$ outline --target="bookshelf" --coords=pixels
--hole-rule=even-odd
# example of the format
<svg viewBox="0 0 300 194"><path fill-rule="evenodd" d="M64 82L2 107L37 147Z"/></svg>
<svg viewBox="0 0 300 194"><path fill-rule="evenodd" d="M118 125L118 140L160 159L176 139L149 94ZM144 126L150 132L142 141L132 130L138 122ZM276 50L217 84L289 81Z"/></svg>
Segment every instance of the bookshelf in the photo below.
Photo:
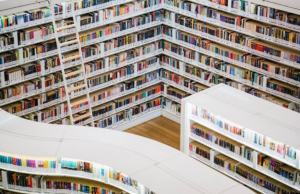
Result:
<svg viewBox="0 0 300 194"><path fill-rule="evenodd" d="M7 192L26 193L72 193L79 188L81 192L86 191L88 186L98 190L98 188L131 194L173 193L178 194L184 191L194 194L206 192L217 193L225 193L237 189L246 194L250 194L254 192L233 180L188 157L183 153L168 146L149 139L134 135L106 129L100 130L91 127L59 125L49 125L26 120L8 113L0 108L1 121L0 152L0 189ZM204 172L222 181L218 188L212 187L214 183L209 179L199 176L199 172ZM195 177L201 177L201 182L193 182ZM188 167L180 169L175 167L180 164ZM67 182L68 187L60 186L61 182ZM8 142L15 142L14 146L6 146ZM20 180L26 178L31 181L16 181L16 177ZM126 163L119 158L126 158ZM26 127L20 128L16 123ZM182 177L187 177L183 181Z"/></svg>
<svg viewBox="0 0 300 194"><path fill-rule="evenodd" d="M277 3L254 0L229 0L221 1L207 0L179 2L163 0L148 1L117 0L111 1L53 1L46 5L43 1L40 7L34 4L37 9L33 11L27 6L11 9L14 12L5 11L1 12L0 37L0 107L18 116L43 123L94 126L99 126L99 122L105 123L115 119L115 128L129 127L133 117L135 121L153 118L144 115L164 115L179 123L181 98L175 98L165 92L169 86L175 87L183 92L187 96L221 83L226 84L294 111L300 112L299 88L300 84L299 64L300 32L298 10L292 6L282 6ZM168 106L163 104L154 114L143 112L143 119L136 119L133 113L134 108L152 100L133 104L108 115L95 118L92 112L103 103L112 103L136 92L152 87L154 83L162 84L165 89L160 96L162 103L168 102ZM141 76L147 76L154 71L159 73L155 80L142 81ZM156 57L156 64L146 68L140 63L149 63ZM31 20L31 14L40 14ZM100 90L105 97L99 97ZM174 81L172 76L181 80ZM177 59L176 64L169 63ZM118 85L119 89L111 88Z"/></svg>
<svg viewBox="0 0 300 194"><path fill-rule="evenodd" d="M279 189L291 193L296 193L300 191L299 182L299 145L297 140L299 137L299 128L296 123L299 118L298 114L290 111L266 101L246 94L238 90L223 84L218 85L183 99L182 102L181 131L181 150L186 154L237 180L262 193L273 193ZM257 183L247 178L246 174L255 177L271 185L276 185L276 189L257 184ZM285 115L284 119L281 115Z"/></svg>

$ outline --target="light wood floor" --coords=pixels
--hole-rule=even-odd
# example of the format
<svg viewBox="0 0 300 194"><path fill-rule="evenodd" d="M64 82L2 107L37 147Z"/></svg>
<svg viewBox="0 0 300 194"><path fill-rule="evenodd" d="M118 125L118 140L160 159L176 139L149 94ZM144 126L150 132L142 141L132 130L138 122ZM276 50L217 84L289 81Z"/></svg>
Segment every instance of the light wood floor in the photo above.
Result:
<svg viewBox="0 0 300 194"><path fill-rule="evenodd" d="M180 125L177 123L165 117L161 116L156 118L136 126L125 131L126 132L138 135L152 139L168 145L175 148L179 150L180 148Z"/></svg>

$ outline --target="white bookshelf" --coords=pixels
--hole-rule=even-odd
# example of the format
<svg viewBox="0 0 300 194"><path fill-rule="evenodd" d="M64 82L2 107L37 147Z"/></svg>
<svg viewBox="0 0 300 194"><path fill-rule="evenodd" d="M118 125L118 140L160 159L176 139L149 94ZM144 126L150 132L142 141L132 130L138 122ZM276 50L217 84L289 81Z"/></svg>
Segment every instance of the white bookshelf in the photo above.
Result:
<svg viewBox="0 0 300 194"><path fill-rule="evenodd" d="M156 193L167 194L171 193L180 194L184 191L193 194L199 194L204 192L217 193L225 193L231 190L233 191L238 188L242 193L251 194L254 192L220 173L218 173L206 166L199 163L188 157L183 153L168 146L149 139L131 134L123 133L106 129L101 130L94 128L89 128L80 126L50 125L30 121L11 115L0 109L1 121L0 140L1 157L0 168L2 175L1 189L23 193L48 193L71 192L67 190L61 191L43 188L31 188L7 184L7 172L15 172L30 175L40 175L45 178L49 176L62 177L79 178L106 184L118 188L131 194L147 194L145 186ZM3 156L7 156L37 161L50 161L48 167L36 168L31 165L20 166L3 162ZM110 178L109 171L115 169L121 172L135 180L138 181L138 187L133 187ZM93 168L93 172L78 170L71 170L78 161L89 163ZM215 184L212 180L217 177L222 182L217 187L213 187ZM206 172L211 179L201 176L201 172ZM14 146L5 146L10 142L15 141ZM178 164L185 166L184 168L178 169ZM118 159L125 156L126 162ZM85 150L93 150L96 154L91 154L91 152ZM193 181L197 176L201 181ZM21 128L14 123L27 127ZM181 179L185 176L185 180Z"/></svg>
<svg viewBox="0 0 300 194"><path fill-rule="evenodd" d="M269 190L241 177L236 171L236 168L242 164L296 191L300 191L299 180L300 176L299 143L300 129L297 123L300 117L298 114L277 106L272 103L266 101L244 93L238 90L223 84L220 84L211 88L183 99L182 102L181 131L181 151L188 155L237 180L262 193L274 193ZM211 140L212 137L203 137L198 131L196 135L197 126L201 130L207 131L207 134L214 134L219 135L220 140L235 142L253 150L251 155L252 161L245 158L243 153L240 155L219 144ZM291 180L276 172L270 170L264 165L268 163L259 164L259 154L263 154L293 169L294 173L293 179ZM220 154L226 156L238 162L237 166L233 171L221 167L215 163L215 157ZM191 147L190 142L196 142L207 147L210 151L209 159L199 156ZM235 126L243 131L241 135L236 134L216 124L222 122L224 127L226 123L232 126ZM201 110L207 110L206 115L210 115L210 118L214 118L214 123L202 116L204 112ZM288 148L294 150L290 158L286 153ZM265 137L265 145L259 141L258 136ZM275 142L274 147L274 151L269 147L271 142ZM257 143L255 143L255 134L260 134L257 136ZM196 109L198 115L194 114ZM279 146L284 145L284 147Z"/></svg>

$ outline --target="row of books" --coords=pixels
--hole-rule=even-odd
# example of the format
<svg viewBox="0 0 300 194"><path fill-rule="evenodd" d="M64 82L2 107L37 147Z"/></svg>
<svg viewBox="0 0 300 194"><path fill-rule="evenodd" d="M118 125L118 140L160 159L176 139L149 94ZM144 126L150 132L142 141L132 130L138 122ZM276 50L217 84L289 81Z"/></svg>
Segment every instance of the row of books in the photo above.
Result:
<svg viewBox="0 0 300 194"><path fill-rule="evenodd" d="M34 168L39 170L46 169L55 169L56 167L56 161L50 160L41 160L29 159L17 157L2 155L0 157L0 165L4 167L16 169L15 168L21 167L24 168Z"/></svg>
<svg viewBox="0 0 300 194"><path fill-rule="evenodd" d="M41 68L40 64L30 63L27 64L19 67L15 67L7 70L3 72L0 73L2 73L1 76L3 76L5 84L3 85L9 85L14 83L25 80L24 81L31 77L33 77L33 78L38 76L41 75Z"/></svg>
<svg viewBox="0 0 300 194"><path fill-rule="evenodd" d="M229 6L232 7L231 12L242 14L247 17L271 23L273 23L288 27L292 29L299 30L298 26L300 25L299 15L293 14L273 8L264 6L245 0L233 0ZM194 4L187 2L182 2L177 6L183 9L190 9L195 12L195 7L198 13L208 13L212 11L210 10L217 11L209 7L205 6L205 4L211 6L211 2L215 5L221 5L219 8L228 12L229 10L226 2L221 3L221 1L215 1L208 0L205 2L201 1L204 3L196 8ZM175 1L171 1L167 4L176 5Z"/></svg>
<svg viewBox="0 0 300 194"><path fill-rule="evenodd" d="M112 194L118 194L122 193L127 194L127 192L125 192L117 188L101 183L94 181L86 180L75 178L65 178L57 177L49 178L51 177L47 177L43 179L43 189L44 187L46 192L52 192L56 191L61 192L79 192L86 193L105 194L103 193Z"/></svg>
<svg viewBox="0 0 300 194"><path fill-rule="evenodd" d="M72 67L65 70L65 74L67 81L68 84L74 81L77 81L79 77L80 78L83 78L83 71L81 70L81 66L74 66L76 67Z"/></svg>
<svg viewBox="0 0 300 194"><path fill-rule="evenodd" d="M0 104L5 103L12 102L15 100L34 95L40 93L45 89L45 91L46 91L60 87L63 83L63 79L61 71L47 75L40 79L32 79L28 81L25 81L21 83L8 87L0 89Z"/></svg>
<svg viewBox="0 0 300 194"><path fill-rule="evenodd" d="M262 83L262 76L254 72L241 68L237 66L231 65L235 67L230 69L240 69L240 76L238 77L244 77L246 76L248 80L252 81L253 82L257 84L255 85L261 85ZM182 52L187 53L194 52L192 51L186 51L184 47L168 43L165 43L166 48L170 50L174 53L174 52L180 55L181 55ZM299 97L298 90L294 87L288 84L285 84L280 82L278 82L283 84L280 85L285 85L290 88L289 89L295 91L293 92L287 92L292 95L290 96L298 99ZM252 55L247 56L247 55L243 57L241 56L235 56L243 60L245 59L246 60L250 63L252 63L256 59L258 59L254 57L253 59ZM259 67L261 68L265 68L265 65L274 65L275 67L275 64L271 63L270 64L267 60L266 64L262 63L261 64ZM232 74L234 74L239 75L234 71L230 71L227 73ZM201 59L200 57L204 56L206 55L202 55L200 53L198 58ZM296 70L296 75L294 76L297 80L297 72ZM186 58L191 58L191 57L185 55ZM219 69L221 68L215 66L214 68ZM248 75L247 77L246 75L246 70ZM220 48L224 48L225 50L225 46ZM194 60L196 57L192 57ZM224 64L229 65L226 63L222 63ZM222 71L226 71L228 70L224 70ZM235 58L234 54L233 57ZM290 74L287 75L291 76ZM218 51L221 52L223 51ZM278 77L279 79L279 74Z"/></svg>
<svg viewBox="0 0 300 194"><path fill-rule="evenodd" d="M141 0L143 1L134 2L121 5L118 5L114 7L106 9L103 11L104 17L102 18L107 19L111 19L118 16L126 14L132 12L147 8L156 5L161 4L161 0L157 0L153 1L150 2L146 0Z"/></svg>
<svg viewBox="0 0 300 194"><path fill-rule="evenodd" d="M51 72L56 68L61 65L61 64L60 60L58 56L51 56L53 57L46 58L42 60L40 60L40 63L43 68L44 66L45 72L46 73Z"/></svg>
<svg viewBox="0 0 300 194"><path fill-rule="evenodd" d="M68 107L67 103L63 103L55 106L49 109L45 109L45 111L35 112L30 113L23 116L23 118L38 122L45 122L49 123L51 122L57 124L70 124L68 111ZM73 113L74 120L74 124L77 125L85 125L90 123L92 119L90 114L82 109L79 108L80 113L79 111L75 109L73 110L78 112ZM168 111L179 116L181 115L180 110L181 112L180 104L172 100L165 98L164 97L163 102L163 108ZM138 103L143 102L149 100L156 96L155 94L161 94L155 91L161 87L157 87L156 89L151 90L151 87L148 93L141 93L135 96L140 102ZM110 121L114 121L114 125L116 124L115 119L119 120L118 118L123 118L123 114L114 114L113 117L109 116L114 113L113 112L109 114L104 114L102 115L103 117L95 116L94 119L97 119L102 118L102 121L105 123L109 120ZM42 114L47 111L53 109L57 109L57 112L61 111L60 114L54 115L54 114L48 117L46 117L42 118ZM129 118L135 118L140 116L143 114L139 114L135 115L131 115ZM158 106L153 107L150 105L151 107L148 111L159 108ZM124 122L124 121L125 120L121 119L121 123ZM113 120L112 120L108 118L114 118L114 120ZM153 93L151 96L149 92ZM115 117L117 116L115 115L119 115L119 117ZM108 119L103 119L104 117ZM71 101L71 105L72 107L72 103ZM76 103L76 99L75 102L73 103ZM128 106L124 107L125 108Z"/></svg>
<svg viewBox="0 0 300 194"><path fill-rule="evenodd" d="M109 179L115 180L127 185L133 187L137 190L138 190L138 182L135 180L129 177L123 173L119 171L115 170L111 168L109 170Z"/></svg>
<svg viewBox="0 0 300 194"><path fill-rule="evenodd" d="M46 109L36 112L30 113L29 111L26 115L27 118L34 121L43 122L50 122L69 116L69 112L67 102L62 104L56 105ZM117 110L124 107L124 108L133 103L139 103L144 101L148 99L148 97L155 97L155 94L158 94L157 91L162 86L152 90L151 88L139 91L136 95L132 96L128 96L128 99L123 98L117 99L117 98L109 104L116 103L113 110ZM82 97L71 100L71 106L75 123L76 124L83 124L83 122L87 122L91 120L90 114L86 111L88 108L88 99L84 96ZM137 79L132 80L127 82L118 84L119 90L124 93L132 90L135 86L138 88L141 86L145 87L149 86L147 84L152 82L158 80L158 78L149 80L146 74ZM111 99L108 93L111 90L108 88L106 92L99 92L91 93L91 99L97 100L96 101L92 101L92 105L96 105L105 100L109 100ZM143 81L137 84L138 79L144 80L148 81ZM101 117L106 115L108 115L104 113L100 115ZM95 117L93 118L100 118L99 115L96 116L93 114ZM99 100L94 99L96 97L101 97ZM102 98L104 95L108 95L107 97ZM32 109L26 109L27 111ZM99 108L104 107L103 105ZM115 86L111 88L116 88ZM93 112L95 112L96 107ZM97 94L101 93L100 95Z"/></svg>
<svg viewBox="0 0 300 194"><path fill-rule="evenodd" d="M27 188L31 188L36 189L41 188L41 184L42 176L40 175L31 175L20 173L7 171L7 182L9 185L13 185L22 187Z"/></svg>
<svg viewBox="0 0 300 194"><path fill-rule="evenodd" d="M173 99L163 98L162 101L162 107L163 109L168 111L169 112L173 113L174 115L181 116L181 104L172 100Z"/></svg>
<svg viewBox="0 0 300 194"><path fill-rule="evenodd" d="M231 175L235 176L236 171L238 166L241 165L246 167L246 165L242 164L231 158L220 153L216 152L212 149L196 141L192 141L189 145L190 156L191 155L197 158L206 164L211 165L211 161L213 162L213 166L220 170L225 171ZM296 170L284 165L280 167L280 164L275 162L272 158L267 157L266 161L262 164L268 167L263 167L275 172L275 168L278 173L280 173L281 178L278 179L284 181L294 187L295 182L299 181L300 176L297 180L296 176L300 175L300 174L296 173ZM265 176L260 172L261 168L257 167L257 171L247 166L248 172L256 172L255 174L268 179L271 183L276 182L276 187L283 187L280 189L285 189L288 191L293 193L293 191L297 193L294 189L285 185L274 180L274 174L269 173L269 177ZM261 160L264 156L260 156L263 154L258 154L258 165L261 166ZM266 188L272 191L278 193L281 193L279 189L278 192L273 191L275 189ZM265 169L264 171L266 174L267 172ZM260 184L259 183L255 181L256 184ZM271 161L274 161L272 164L271 165ZM217 168L221 166L223 168ZM247 178L251 180L253 179ZM259 186L263 186L263 184ZM251 165L253 164L248 164Z"/></svg>
<svg viewBox="0 0 300 194"><path fill-rule="evenodd" d="M157 28L148 29L138 33L130 35L124 36L104 42L104 52L106 52L116 48L131 44L131 43L135 43L152 38L157 36L161 34L160 29L160 27L155 27Z"/></svg>
<svg viewBox="0 0 300 194"><path fill-rule="evenodd" d="M100 106L93 108L93 114L94 118L102 118L115 112L118 110L122 110L127 107L144 101L150 98L152 98L158 95L163 91L163 86L161 85L157 85L159 86L155 86L138 91L131 95L125 96L114 100L110 102L105 104L101 104Z"/></svg>
<svg viewBox="0 0 300 194"><path fill-rule="evenodd" d="M46 40L54 37L54 28L52 24L44 24L44 25L32 27L20 30L21 31L17 31L18 45L25 45L29 43L33 43L42 40Z"/></svg>
<svg viewBox="0 0 300 194"><path fill-rule="evenodd" d="M151 45L145 45L144 47L131 49L125 52L122 52L108 57L108 64L106 64L104 60L96 60L85 64L85 69L87 74L89 75L93 75L97 73L98 72L102 72L107 71L106 67L108 67L108 71L109 69L113 69L123 65L124 64L129 60L139 57L139 56L147 54L149 49L148 48L148 47L151 48ZM139 62L138 67L139 65L138 71L143 70L141 69L141 65ZM142 63L148 63L149 65L149 62L146 61ZM154 61L150 63L153 64L154 64Z"/></svg>
<svg viewBox="0 0 300 194"><path fill-rule="evenodd" d="M231 7L235 9L246 13L250 13L250 16L254 18L255 19L259 19L264 21L268 21L272 23L281 24L279 25L284 25L284 23L294 25L299 27L300 23L299 16L295 14L291 14L287 12L283 11L273 8L259 5L252 2L251 3L245 0L233 0L232 3ZM258 16L263 16L263 18L262 18Z"/></svg>
<svg viewBox="0 0 300 194"><path fill-rule="evenodd" d="M227 73L235 75L239 78L243 78L252 81L248 83L252 85L254 82L256 86L261 86L263 83L262 75L257 74L259 73L254 72L238 67L239 66L229 65L232 67L230 67L232 71L227 72ZM275 88L273 89L282 93L282 95L287 94L296 99L297 101L299 94L297 88L289 84L286 84L282 82L276 81L270 81L273 79L268 79L270 83L271 82L276 82L277 86L275 87L271 87L271 89ZM217 63L215 62L219 60L217 60L207 56L199 53L198 60L203 64L209 65L215 69L221 70L226 72L226 70L219 67L218 68L218 64L222 64L227 66L228 64L223 62ZM257 67L265 69L267 68L267 65L276 67L276 64L266 61L262 60L260 64L257 64L259 59L260 58L249 56L248 60L247 61ZM179 47L172 49L172 51L179 51L177 53L184 49L183 47ZM292 77L297 78L297 72L296 75L292 75L288 73L284 74L288 76L294 76ZM280 70L280 69L277 70L278 74L277 77L278 79L280 76L280 72L278 70ZM240 77L238 73L238 72L240 72ZM227 68L226 68L227 70L231 70ZM212 60L214 61L212 64ZM284 88L284 90L282 89L280 88ZM211 65L216 64L213 66ZM278 84L279 87L277 87Z"/></svg>
<svg viewBox="0 0 300 194"><path fill-rule="evenodd" d="M4 66L4 64L9 64L13 65L14 64L18 64L18 60L20 59L19 56L19 54L22 54L18 52L20 51L18 50L14 51L13 51L2 53L0 53L0 65L1 65L0 67Z"/></svg>
<svg viewBox="0 0 300 194"><path fill-rule="evenodd" d="M245 23L248 19L241 19L240 16L237 16L233 15L229 17L228 14L223 14L232 19L228 19L228 21L232 21L232 25L235 25L229 27L234 27L237 24L240 29L244 29ZM281 57L294 62L297 63L298 59L295 59L295 54L297 57L297 53L290 50L284 49L284 52L285 54L280 55ZM294 33L295 34L288 33L289 36L290 34L292 35L288 37L290 42L294 44L297 44L298 40L297 40L298 35ZM190 25L194 26L194 21L189 21L192 19L189 19L188 22L190 22ZM223 21L222 16L222 13L220 17L221 19L221 21ZM278 36L276 36L277 38L273 37L273 38L277 40L278 39ZM273 57L276 59L280 60L280 58ZM196 6L197 5L193 6L196 10ZM213 19L218 19L218 17L217 17ZM227 22L227 20L224 20L224 22ZM283 34L287 34L285 33L280 33ZM283 38L287 39L286 37ZM216 12L217 13L219 14L220 13ZM214 15L214 13L211 14ZM252 22L250 21L249 21L250 23ZM267 37L266 40L268 40ZM247 46L245 47L250 47L248 46ZM201 15L200 12L199 14ZM277 48L276 46L274 47ZM279 47L278 48L282 48L280 47ZM190 9L189 11L191 11ZM263 31L262 33L264 33ZM183 26L183 23L182 24ZM216 30L216 27L215 28ZM272 31L273 33L273 30ZM291 54L288 54L289 53Z"/></svg>
<svg viewBox="0 0 300 194"><path fill-rule="evenodd" d="M278 105L289 109L298 112L300 112L300 110L295 103L291 103L290 101L279 98L275 96L269 94L269 93L253 88L252 87L243 85L241 88L241 90L257 97L261 98L265 100L267 100Z"/></svg>
<svg viewBox="0 0 300 194"><path fill-rule="evenodd" d="M62 54L63 63L65 67L69 67L74 65L78 65L81 64L81 61L80 58L83 57L79 55L79 51L77 50L73 51L72 51Z"/></svg>
<svg viewBox="0 0 300 194"><path fill-rule="evenodd" d="M157 2L152 5L147 5L147 1L142 1L129 3L121 5L117 5L109 8L104 9L98 12L98 11L93 12L80 16L79 20L80 18L81 29L84 30L92 27L99 26L103 23L110 23L110 21L116 19L120 16L123 17L127 15L131 15L136 13L140 13L140 11L154 6L154 5L158 5L162 3L158 1L159 0L155 1L153 2ZM159 16L159 12L155 13L156 12L153 12L149 14L151 20L156 20L156 16Z"/></svg>
<svg viewBox="0 0 300 194"><path fill-rule="evenodd" d="M227 153L228 153L234 157L242 158L245 159L249 158L248 155L245 150L246 146L245 146L226 137L203 126L196 123L192 125L191 124L191 128L190 132L203 141L206 142L216 148L223 150ZM252 155L254 150L250 150L250 155Z"/></svg>
<svg viewBox="0 0 300 194"><path fill-rule="evenodd" d="M189 149L190 153L189 154L193 156L203 160L204 158L207 164L208 162L209 164L211 157L211 151L210 153L211 149L210 148L196 141L193 141L189 143Z"/></svg>
<svg viewBox="0 0 300 194"><path fill-rule="evenodd" d="M19 13L2 16L0 19L0 28L4 28L8 27L15 26L21 27L33 21L38 21L42 19L49 18L51 17L52 13L50 8L44 7L46 8L40 8Z"/></svg>
<svg viewBox="0 0 300 194"><path fill-rule="evenodd" d="M254 95L268 100L274 103L284 107L298 112L299 108L295 104L290 102L290 101L279 98L262 91L262 85L263 81L262 76L251 71L249 73L248 79L249 85L253 85L251 89L251 86L242 85L239 83L243 83L247 80L242 80L238 77L235 78L230 75L227 75L228 78L214 74L211 74L211 71L216 72L218 67L217 68L213 66L218 60L207 56L200 53L195 53L197 54L192 57L196 56L198 57L192 58L189 56L185 57L186 59L199 60L199 63L188 61L183 68L185 69L184 75L189 76L195 79L201 83L210 84L216 84L223 83L234 87L238 89L241 89L246 92ZM177 71L179 71L180 67L174 68L174 65L168 65ZM207 71L203 69L207 69L207 66L211 66L211 70ZM173 53L176 52L181 49L172 49ZM190 66L189 63L194 64L194 66ZM220 75L223 75L223 72L219 72ZM276 90L271 89L270 88L271 92ZM260 90L256 89L259 86ZM182 46L182 51L184 48ZM167 63L163 63L163 65L165 64ZM291 87L293 86L287 85ZM196 66L201 66L199 67ZM276 93L279 94L281 93Z"/></svg>
<svg viewBox="0 0 300 194"><path fill-rule="evenodd" d="M0 163L1 163L3 167L15 169L34 172L35 169L38 172L48 172L47 168L48 169L52 169L51 173L56 171L56 161L46 160L37 160L21 158L18 158L10 156L5 156L1 155L0 159ZM101 176L104 176L104 169L98 165L94 168L94 164L90 162L72 160L66 159L61 159L61 169L65 172L64 170L66 170L90 173L94 173L94 170L96 171L101 173ZM26 187L38 187L33 185L37 184L37 179L33 181L34 177L41 177L37 175L29 176L26 180L22 180L26 174L22 174L10 172L6 172L8 173L8 184L16 185ZM136 181L127 176L120 172L110 168L108 174L109 172L109 178L115 180L122 182L127 185L135 187L137 189L138 186ZM98 171L99 166L101 170ZM36 180L35 184L32 183Z"/></svg>
<svg viewBox="0 0 300 194"><path fill-rule="evenodd" d="M171 86L168 86L167 89L167 95L170 96L174 97L176 99L180 100L190 95L188 93L178 89Z"/></svg>
<svg viewBox="0 0 300 194"><path fill-rule="evenodd" d="M74 82L68 85L68 92L70 99L71 99L75 98L84 94L86 94L86 84L84 80L82 79L76 82Z"/></svg>
<svg viewBox="0 0 300 194"><path fill-rule="evenodd" d="M175 18L176 23L183 25L189 28L194 29L196 33L199 31L202 33L204 33L213 37L219 38L230 42L239 44L241 46L247 45L246 40L252 37L250 37L241 33L226 28L218 27L202 22L192 18L189 18L185 16L177 14ZM258 33L257 36L261 38L267 39L271 39L277 42L281 43L285 42L289 43L293 43L292 46L295 45L295 46L300 44L300 34L296 32L291 31L281 28L264 24L244 18L241 21L241 27L245 32L250 33Z"/></svg>
<svg viewBox="0 0 300 194"><path fill-rule="evenodd" d="M283 178L284 180L293 184L294 181L300 181L296 179L296 170L293 168L269 156L260 153L259 155L258 153L257 165L261 166L264 170L269 170L267 171L275 173L281 180ZM300 177L298 177L299 180ZM299 174L297 175L299 176Z"/></svg>
<svg viewBox="0 0 300 194"><path fill-rule="evenodd" d="M157 98L157 99L152 100L138 105L121 112L115 114L95 122L95 127L106 128L112 128L120 125L126 122L128 122L150 112L155 110L161 108L161 98Z"/></svg>
<svg viewBox="0 0 300 194"><path fill-rule="evenodd" d="M62 88L61 88L48 92L35 96L25 99L19 101L2 107L2 109L12 114L19 114L26 111L27 110L35 110L41 106L39 105L46 105L51 103L52 102L56 102L59 100L63 99L65 96L65 90L63 86Z"/></svg>
<svg viewBox="0 0 300 194"><path fill-rule="evenodd" d="M134 17L130 19L124 20L98 28L90 30L80 33L79 38L81 44L88 44L91 42L95 42L102 39L103 38L108 37L126 30L128 30L135 27L141 26L148 23L156 21L160 21L160 11L156 11L149 13ZM153 18L153 14L155 14L156 18Z"/></svg>
<svg viewBox="0 0 300 194"><path fill-rule="evenodd" d="M101 45L97 44L83 48L82 50L84 54L85 59L83 59L87 62L89 62L91 58L95 59L98 58L100 53L104 52L104 55L110 54L111 52L116 51L123 46L133 46L130 44L135 43L140 44L144 44L143 41L151 41L160 33L155 30L151 30L149 31L144 33L140 33L141 36L137 37L137 35L135 35L131 36L131 35L118 38L119 39L113 39L104 43L104 51L101 51ZM155 44L150 44L135 48L119 54L120 55L127 53L126 56L127 56L131 59L142 54L142 53L146 54L155 51L154 47L159 47L161 41L159 41ZM86 52L85 48L88 51L90 48L92 52ZM92 53L87 55L86 54L86 53ZM157 28L158 31L161 28ZM126 57L123 55L124 57L121 56L122 58ZM129 56L127 55L130 54Z"/></svg>
<svg viewBox="0 0 300 194"><path fill-rule="evenodd" d="M67 170L77 171L81 171L91 173L93 173L94 167L93 168L93 163L89 162L79 161L65 160L61 160L61 168Z"/></svg>
<svg viewBox="0 0 300 194"><path fill-rule="evenodd" d="M73 113L76 112L81 111L79 110L87 109L89 108L89 104L88 99L86 96L82 96L82 97L77 98L73 100L71 100L71 108ZM68 107L66 104L65 108L65 112L68 112Z"/></svg>
<svg viewBox="0 0 300 194"><path fill-rule="evenodd" d="M106 73L96 77L88 79L88 84L89 88L95 87L106 83L109 83L114 80L125 79L129 77L134 74L134 68L131 66L127 66L127 67L108 73ZM149 74L147 74L149 78L150 79L154 79L158 77L158 72L155 73Z"/></svg>
<svg viewBox="0 0 300 194"><path fill-rule="evenodd" d="M195 92L199 92L209 87L206 86L201 84L193 80L187 78L183 76L177 74L170 71L164 70L162 70L161 73L161 77L164 79L171 81L173 83L177 83L175 84L180 85L186 88L186 89L190 89L190 90Z"/></svg>
<svg viewBox="0 0 300 194"><path fill-rule="evenodd" d="M206 120L212 123L222 131L226 132L227 131L228 133L233 135L233 137L250 143L254 146L256 146L256 144L259 149L263 149L271 154L273 154L284 159L289 158L291 160L295 160L296 158L296 149L285 144L272 139L263 135L259 134L255 132L237 125L237 124L233 125L228 123L227 121L222 118L215 115L209 111L201 108L199 107L193 107L193 109L192 114L196 117L198 117Z"/></svg>
<svg viewBox="0 0 300 194"><path fill-rule="evenodd" d="M90 115L89 110L86 110L73 114L73 121L74 125L84 125L88 124L92 122L91 113Z"/></svg>
<svg viewBox="0 0 300 194"><path fill-rule="evenodd" d="M14 172L7 171L7 178L8 188L16 190L36 192L42 192L51 193L55 191L62 192L67 192L74 191L85 193L92 193L101 194L105 193L112 194L119 194L122 190L116 188L112 186L96 181L87 180L79 178L62 177L48 176L43 177L40 175L32 175Z"/></svg>
<svg viewBox="0 0 300 194"><path fill-rule="evenodd" d="M97 105L105 102L114 98L116 98L131 92L133 88L141 89L145 87L146 87L152 83L154 83L158 82L159 78L159 76L152 77L150 73L150 75L145 74L145 75L140 76L133 79L128 80L114 85L101 90L90 93L90 100L92 104L93 105Z"/></svg>
<svg viewBox="0 0 300 194"><path fill-rule="evenodd" d="M129 65L129 66L116 70L115 71L103 74L97 77L92 78L88 80L88 87L90 88L101 85L107 83L109 83L114 80L125 79L132 76L134 73L134 69L133 65Z"/></svg>
<svg viewBox="0 0 300 194"><path fill-rule="evenodd" d="M267 84L266 86L272 90L279 92L281 94L287 95L296 98L294 99L299 99L300 97L300 91L298 87L289 85L290 84L283 83L279 81L273 79L269 79L267 80Z"/></svg>
<svg viewBox="0 0 300 194"><path fill-rule="evenodd" d="M237 176L243 178L257 186L261 189L265 189L275 193L285 193L296 194L300 192L296 190L285 185L284 184L274 180L273 179L254 170L243 164L240 164L235 167L235 170L234 170ZM222 157L226 160L228 159L226 157ZM231 161L234 163L236 163L236 161Z"/></svg>
<svg viewBox="0 0 300 194"><path fill-rule="evenodd" d="M15 46L15 39L12 33L6 33L8 34L4 34L0 35L0 51L2 51L14 48Z"/></svg>
<svg viewBox="0 0 300 194"><path fill-rule="evenodd" d="M57 47L56 42L55 40L51 40L39 44L27 46L28 47L23 47L22 52L23 58L24 62L30 61L31 60L35 60L35 59L44 57L52 51L52 52L56 51Z"/></svg>
<svg viewBox="0 0 300 194"><path fill-rule="evenodd" d="M176 39L183 42L188 43L205 50L224 56L237 61L244 62L246 61L245 56L250 55L245 52L241 52L237 50L222 46L213 42L212 41L203 39L190 34L179 31L177 31L176 35ZM258 51L263 53L266 55L270 56L279 60L284 59L292 61L298 63L298 56L299 56L296 52L272 45L265 42L259 41L255 39L251 38L247 39L246 37L245 42L245 47L248 49Z"/></svg>

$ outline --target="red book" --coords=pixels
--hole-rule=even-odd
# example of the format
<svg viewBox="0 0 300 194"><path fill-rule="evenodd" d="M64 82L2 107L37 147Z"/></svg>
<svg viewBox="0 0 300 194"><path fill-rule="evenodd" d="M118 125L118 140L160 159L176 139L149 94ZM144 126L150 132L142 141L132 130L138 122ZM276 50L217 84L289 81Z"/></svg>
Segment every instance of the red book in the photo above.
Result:
<svg viewBox="0 0 300 194"><path fill-rule="evenodd" d="M32 188L32 177L29 177L28 180L28 187Z"/></svg>
<svg viewBox="0 0 300 194"><path fill-rule="evenodd" d="M193 151L193 146L190 142L189 146L189 150L192 151Z"/></svg>

